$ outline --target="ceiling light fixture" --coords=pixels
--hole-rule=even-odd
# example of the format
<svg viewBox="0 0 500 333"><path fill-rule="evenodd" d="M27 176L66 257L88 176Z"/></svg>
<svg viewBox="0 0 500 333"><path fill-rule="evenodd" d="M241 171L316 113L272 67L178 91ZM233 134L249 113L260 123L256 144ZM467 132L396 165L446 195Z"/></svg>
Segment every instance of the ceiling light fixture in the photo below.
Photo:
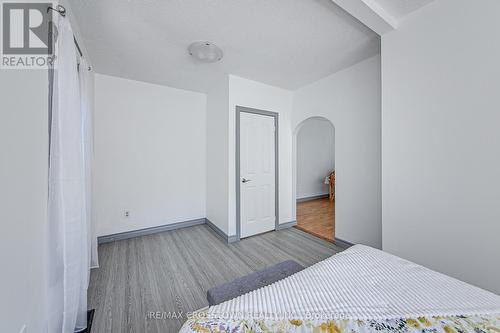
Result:
<svg viewBox="0 0 500 333"><path fill-rule="evenodd" d="M206 41L198 41L200 42L195 42L189 45L188 50L189 54L201 62L208 63L213 63L219 61L223 58L223 53L221 49L213 43Z"/></svg>

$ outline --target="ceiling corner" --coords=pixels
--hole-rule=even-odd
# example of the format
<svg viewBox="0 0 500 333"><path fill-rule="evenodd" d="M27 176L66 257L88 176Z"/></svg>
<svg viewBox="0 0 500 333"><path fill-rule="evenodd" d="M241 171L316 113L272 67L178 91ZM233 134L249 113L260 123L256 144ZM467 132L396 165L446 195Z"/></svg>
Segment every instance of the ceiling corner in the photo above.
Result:
<svg viewBox="0 0 500 333"><path fill-rule="evenodd" d="M376 33L381 36L386 33L396 29L397 27L397 19L391 15L381 6L375 0L331 0L347 12Z"/></svg>

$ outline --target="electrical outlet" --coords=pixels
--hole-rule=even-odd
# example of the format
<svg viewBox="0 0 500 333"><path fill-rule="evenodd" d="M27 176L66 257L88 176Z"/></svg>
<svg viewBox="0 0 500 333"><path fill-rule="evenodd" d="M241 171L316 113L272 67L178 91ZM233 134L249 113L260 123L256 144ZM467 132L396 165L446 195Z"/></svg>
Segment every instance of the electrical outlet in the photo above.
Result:
<svg viewBox="0 0 500 333"><path fill-rule="evenodd" d="M124 214L124 215L127 219L130 215L130 212L129 211L125 211Z"/></svg>

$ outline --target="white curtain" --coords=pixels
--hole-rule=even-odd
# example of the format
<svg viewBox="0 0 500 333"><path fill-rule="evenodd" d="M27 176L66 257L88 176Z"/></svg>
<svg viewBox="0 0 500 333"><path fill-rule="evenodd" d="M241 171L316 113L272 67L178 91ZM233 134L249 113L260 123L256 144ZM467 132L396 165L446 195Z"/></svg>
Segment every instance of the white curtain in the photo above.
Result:
<svg viewBox="0 0 500 333"><path fill-rule="evenodd" d="M84 159L85 177L85 187L86 197L85 197L87 229L88 234L89 264L89 268L98 268L97 238L95 227L93 222L92 207L92 198L91 194L92 190L92 174L93 148L93 102L94 98L93 91L93 76L90 71L90 67L84 58L80 58L79 73L82 122L83 122L82 133Z"/></svg>
<svg viewBox="0 0 500 333"><path fill-rule="evenodd" d="M91 138L92 118L88 72L79 76L76 53L71 26L66 18L59 16L57 24L57 37L55 45L55 56L52 95L50 137L48 214L49 257L48 276L48 332L72 333L87 328L87 291L89 280L89 270L92 263L93 233L90 210L90 164L92 153ZM96 264L97 257L93 260Z"/></svg>

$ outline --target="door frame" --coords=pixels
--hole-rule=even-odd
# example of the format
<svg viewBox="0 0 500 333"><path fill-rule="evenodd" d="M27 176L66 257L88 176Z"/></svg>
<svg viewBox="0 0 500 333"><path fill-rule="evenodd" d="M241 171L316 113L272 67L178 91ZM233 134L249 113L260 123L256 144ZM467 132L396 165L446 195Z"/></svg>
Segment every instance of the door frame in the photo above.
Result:
<svg viewBox="0 0 500 333"><path fill-rule="evenodd" d="M236 193L236 234L238 242L241 238L241 180L240 159L241 155L240 144L240 117L242 112L265 116L273 117L275 128L274 136L275 154L275 213L276 217L275 222L275 230L278 230L279 220L279 114L276 112L262 110L236 105L235 109L236 113L236 131L235 136L236 140L235 151L235 161L236 169L235 167Z"/></svg>

